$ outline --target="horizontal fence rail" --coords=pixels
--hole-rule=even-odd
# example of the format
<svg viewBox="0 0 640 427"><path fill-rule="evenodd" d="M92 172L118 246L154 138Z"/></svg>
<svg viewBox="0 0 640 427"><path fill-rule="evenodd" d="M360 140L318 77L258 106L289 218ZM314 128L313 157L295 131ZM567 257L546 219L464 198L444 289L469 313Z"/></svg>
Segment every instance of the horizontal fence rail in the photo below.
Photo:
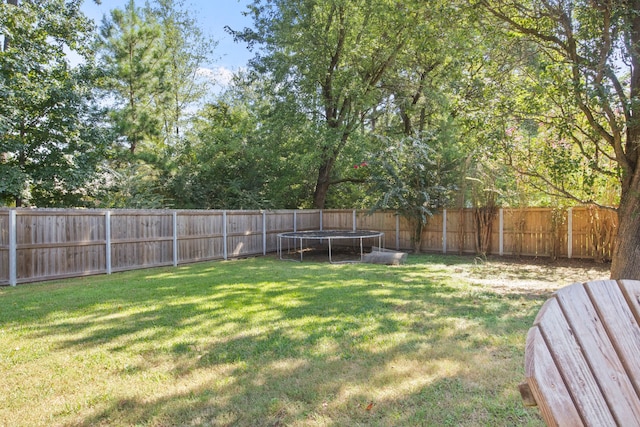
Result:
<svg viewBox="0 0 640 427"><path fill-rule="evenodd" d="M0 209L0 285L5 285L115 272L160 266L174 266L196 262L267 254L277 251L277 235L284 232L314 230L376 230L384 233L384 246L400 250L410 250L416 247L414 230L410 222L392 212L374 212L355 210L285 210L263 211L201 210L130 210ZM475 209L449 209L435 213L423 229L419 245L420 250L447 253L477 253L505 255L576 258L605 260L610 258L617 221L616 212L583 207L565 210L545 208L496 209L480 227ZM479 247L479 235L487 235L485 247Z"/></svg>

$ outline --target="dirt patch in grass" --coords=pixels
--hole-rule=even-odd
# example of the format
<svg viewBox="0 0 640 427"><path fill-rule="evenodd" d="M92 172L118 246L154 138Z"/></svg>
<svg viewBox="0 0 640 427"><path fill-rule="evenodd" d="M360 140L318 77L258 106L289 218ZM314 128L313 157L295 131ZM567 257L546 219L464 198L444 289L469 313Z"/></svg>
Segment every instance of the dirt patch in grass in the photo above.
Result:
<svg viewBox="0 0 640 427"><path fill-rule="evenodd" d="M573 260L565 259L553 260L541 258L503 258L493 257L486 260L469 256L469 262L453 268L452 276L463 278L474 284L487 286L498 292L521 292L540 295L549 294L560 288L573 283L608 279L610 274L610 265L586 260Z"/></svg>
<svg viewBox="0 0 640 427"><path fill-rule="evenodd" d="M478 285L487 286L497 292L508 293L522 293L542 296L549 294L562 287L577 282L584 282L594 280L608 280L610 275L610 263L599 263L586 259L561 259L553 260L549 258L535 257L503 257L493 256L485 258L469 255L448 255L428 253L426 254L410 254L410 262L427 262L433 266L441 264L451 278L456 278ZM360 254L359 249L347 248L334 248L331 259L336 263L357 260ZM327 248L317 248L312 250L306 250L303 254L303 262L329 262ZM289 259L299 262L300 252L288 255Z"/></svg>

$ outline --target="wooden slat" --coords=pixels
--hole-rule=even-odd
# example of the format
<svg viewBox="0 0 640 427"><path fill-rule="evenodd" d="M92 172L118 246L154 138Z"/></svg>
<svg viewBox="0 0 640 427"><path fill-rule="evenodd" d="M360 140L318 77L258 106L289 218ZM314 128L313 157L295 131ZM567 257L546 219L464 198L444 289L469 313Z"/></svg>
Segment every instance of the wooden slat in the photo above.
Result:
<svg viewBox="0 0 640 427"><path fill-rule="evenodd" d="M640 388L639 376L640 374L640 328L633 312L629 306L628 301L615 281L598 281L585 284L595 304L599 314L608 331L613 343L622 362L626 368L626 372L633 382L636 394ZM628 293L637 295L640 282L626 281L625 285ZM638 400L638 395L634 394L636 405L640 404ZM640 421L640 416L635 418Z"/></svg>
<svg viewBox="0 0 640 427"><path fill-rule="evenodd" d="M532 327L528 333L526 345L525 370L528 384L533 393L544 420L551 426L579 426L583 424L557 367L546 345L538 327Z"/></svg>
<svg viewBox="0 0 640 427"><path fill-rule="evenodd" d="M143 238L127 238L111 239L112 246L113 245L136 244L144 243L148 243L167 242L173 241L173 237L145 237Z"/></svg>
<svg viewBox="0 0 640 427"><path fill-rule="evenodd" d="M634 280L620 280L619 283L621 290L625 296L626 300L632 311L636 319L636 323L640 324L640 281Z"/></svg>
<svg viewBox="0 0 640 427"><path fill-rule="evenodd" d="M573 333L578 342L603 395L607 401L609 408L617 421L618 425L630 425L636 420L640 420L640 409L638 397L612 342L618 336L626 337L629 332L625 329L611 331L612 335L611 340L605 326L617 321L618 317L616 313L624 314L624 308L628 309L615 281L589 283L585 285L576 284L559 290L556 295L563 312L567 319ZM589 288L594 296L593 301L584 286ZM617 304L610 303L615 299ZM602 316L603 311L608 313Z"/></svg>
<svg viewBox="0 0 640 427"><path fill-rule="evenodd" d="M223 237L223 235L221 234L204 234L200 235L189 235L177 237L179 241L185 241L203 239L219 239Z"/></svg>
<svg viewBox="0 0 640 427"><path fill-rule="evenodd" d="M17 250L28 249L51 249L58 248L77 247L100 246L104 246L107 240L103 240L95 239L97 240L85 241L70 241L66 242L44 243L39 243L23 244L17 245Z"/></svg>
<svg viewBox="0 0 640 427"><path fill-rule="evenodd" d="M607 402L604 397L578 342L575 337L575 332L566 319L556 298L551 298L545 305L545 309L537 325L540 329L551 354L563 377L565 384L578 411L584 420L591 425L612 426L616 424Z"/></svg>
<svg viewBox="0 0 640 427"><path fill-rule="evenodd" d="M9 284L9 235L9 211L4 209L0 208L0 285Z"/></svg>

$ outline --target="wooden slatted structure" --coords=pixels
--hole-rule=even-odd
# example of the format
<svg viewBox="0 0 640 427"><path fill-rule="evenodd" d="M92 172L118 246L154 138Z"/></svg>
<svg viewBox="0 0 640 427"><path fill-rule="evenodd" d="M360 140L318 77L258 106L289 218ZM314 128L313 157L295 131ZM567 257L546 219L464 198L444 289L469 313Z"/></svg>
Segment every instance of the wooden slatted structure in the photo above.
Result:
<svg viewBox="0 0 640 427"><path fill-rule="evenodd" d="M374 214L368 211L357 211L356 218L357 230L374 230L384 233L382 246L387 247L395 247L396 237L396 226L397 224L395 212L381 212Z"/></svg>
<svg viewBox="0 0 640 427"><path fill-rule="evenodd" d="M551 253L552 241L552 221L551 217L552 211L548 209L535 208L526 210L520 209L505 209L504 220L505 253L520 256L547 256Z"/></svg>
<svg viewBox="0 0 640 427"><path fill-rule="evenodd" d="M319 221L315 222L312 221L312 225L305 224L309 221L309 216L305 215L302 219L297 217L301 216L292 210L279 210L277 211L269 211L265 213L265 221L267 240L265 244L266 252L273 252L277 251L277 234L280 233L291 231L298 227L298 221L301 219L304 224L311 228L306 228L302 225L302 229L317 229Z"/></svg>
<svg viewBox="0 0 640 427"><path fill-rule="evenodd" d="M75 277L106 272L105 263L106 254L105 213L100 211L40 210L23 210L16 217L17 279L25 281L45 280L51 278Z"/></svg>
<svg viewBox="0 0 640 427"><path fill-rule="evenodd" d="M617 216L616 212L611 210L597 209L590 207L572 208L572 244L573 250L572 257L577 258L583 258L600 260L603 259L610 259L614 240L617 222Z"/></svg>
<svg viewBox="0 0 640 427"><path fill-rule="evenodd" d="M9 284L9 209L0 209L0 285L4 285Z"/></svg>
<svg viewBox="0 0 640 427"><path fill-rule="evenodd" d="M446 223L447 253L475 253L475 245L474 241L475 235L473 225L473 212L469 209L447 209Z"/></svg>
<svg viewBox="0 0 640 427"><path fill-rule="evenodd" d="M211 260L224 259L224 220L225 214L221 211L201 211L181 211L177 218L178 263L180 264Z"/></svg>
<svg viewBox="0 0 640 427"><path fill-rule="evenodd" d="M546 423L551 426L640 426L640 281L621 280L617 281L609 280L570 285L558 291L544 304L527 336L525 356L525 369L526 383L520 386L525 403L537 404Z"/></svg>
<svg viewBox="0 0 640 427"><path fill-rule="evenodd" d="M273 211L273 215L291 214L291 212L295 212L295 228L297 231L316 230L320 229L320 209L310 209L308 210L284 211ZM279 231L268 229L273 235L277 235ZM274 251L277 247L277 239L274 239ZM282 230L285 231L289 231L294 228L288 228L288 230Z"/></svg>
<svg viewBox="0 0 640 427"><path fill-rule="evenodd" d="M228 252L229 256L238 257L252 255L262 252L262 213L259 211L227 211L227 236Z"/></svg>
<svg viewBox="0 0 640 427"><path fill-rule="evenodd" d="M421 247L421 251L428 251L441 252L443 248L443 212L435 212L423 229ZM407 224L404 238L400 241L405 243L399 248L411 248L411 240L412 232Z"/></svg>
<svg viewBox="0 0 640 427"><path fill-rule="evenodd" d="M323 211L323 229L328 230L352 230L354 227L354 210L331 210L329 211Z"/></svg>
<svg viewBox="0 0 640 427"><path fill-rule="evenodd" d="M169 211L118 210L111 213L111 251L112 271L122 271L140 268L146 268L173 265L173 214Z"/></svg>

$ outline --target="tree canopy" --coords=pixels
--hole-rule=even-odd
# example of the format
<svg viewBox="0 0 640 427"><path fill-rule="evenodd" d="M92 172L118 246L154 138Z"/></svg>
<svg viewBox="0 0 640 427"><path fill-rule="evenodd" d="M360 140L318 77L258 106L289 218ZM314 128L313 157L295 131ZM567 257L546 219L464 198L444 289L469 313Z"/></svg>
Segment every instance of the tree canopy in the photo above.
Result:
<svg viewBox="0 0 640 427"><path fill-rule="evenodd" d="M639 165L640 123L636 118L640 105L640 1L624 0L605 2L579 1L558 2L540 1L519 2L480 0L481 5L520 39L534 47L531 62L521 70L526 86L522 89L546 103L526 110L531 117L540 119L539 123L520 119L513 131L537 141L539 149L536 164L546 165L537 169L526 167L516 158L510 158L522 174L564 196L595 203L592 187L607 177L619 180L619 219L618 236L612 268L612 277L630 277L640 272L640 260L630 255L640 244L640 224L636 219L640 206L640 169Z"/></svg>
<svg viewBox="0 0 640 427"><path fill-rule="evenodd" d="M48 206L81 206L91 202L92 186L98 179L99 166L105 156L108 143L98 124L99 112L95 105L94 87L97 72L92 68L93 52L88 48L94 29L93 25L79 10L80 2L53 1L31 1L18 4L0 3L0 32L5 36L3 49L0 53L0 91L3 101L0 106L0 199L7 203L12 202L18 207L25 203ZM67 57L67 50L75 52L86 60L84 66L72 68Z"/></svg>
<svg viewBox="0 0 640 427"><path fill-rule="evenodd" d="M252 63L255 72L272 83L268 89L276 94L277 101L291 104L313 124L316 135L307 142L315 157L312 167L316 179L312 206L323 208L332 184L345 182L344 174L336 167L351 144L362 142L353 133L363 129L368 130L386 99L390 96L389 90L394 79L410 79L415 67L424 74L437 63L444 61L445 49L439 48L435 40L443 40L442 33L435 28L443 28L440 21L449 11L444 5L450 3L412 1L408 2L333 1L297 2L282 1L268 2L255 1L250 7L256 28L234 33L236 37L250 44L260 45L261 52Z"/></svg>

